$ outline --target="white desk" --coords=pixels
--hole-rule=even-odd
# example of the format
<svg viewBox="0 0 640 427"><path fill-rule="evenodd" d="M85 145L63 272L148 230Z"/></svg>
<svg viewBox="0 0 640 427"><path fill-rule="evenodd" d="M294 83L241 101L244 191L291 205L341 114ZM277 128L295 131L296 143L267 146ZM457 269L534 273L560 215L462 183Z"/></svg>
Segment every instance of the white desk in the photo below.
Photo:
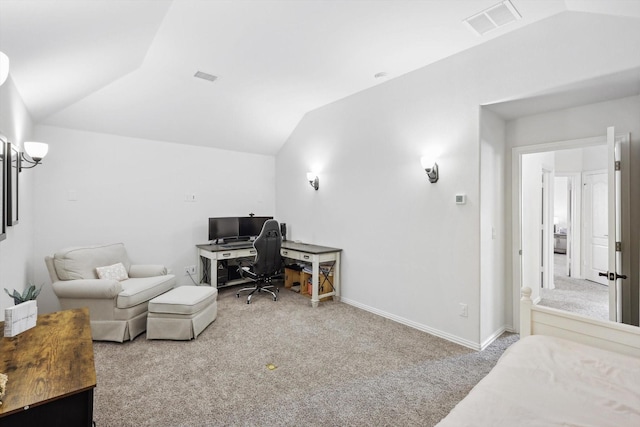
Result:
<svg viewBox="0 0 640 427"><path fill-rule="evenodd" d="M311 244L283 241L281 249L282 256L289 259L312 263L312 292L311 301L312 307L317 307L321 298L332 296L334 300L339 301L340 295L340 256L342 249L320 246ZM199 262L201 257L209 260L209 270L208 275L212 286L218 287L217 272L219 261L247 257L254 257L256 253L254 248L226 248L222 245L204 245L197 245ZM319 295L320 263L332 263L333 283L333 290ZM200 266L200 280L202 283L203 272ZM198 266L205 264L198 262Z"/></svg>

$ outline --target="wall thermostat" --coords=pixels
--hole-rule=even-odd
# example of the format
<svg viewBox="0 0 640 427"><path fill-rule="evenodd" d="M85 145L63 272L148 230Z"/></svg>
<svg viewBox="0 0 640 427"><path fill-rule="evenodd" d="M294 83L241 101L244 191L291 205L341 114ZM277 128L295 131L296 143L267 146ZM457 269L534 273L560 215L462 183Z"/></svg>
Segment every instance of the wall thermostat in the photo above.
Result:
<svg viewBox="0 0 640 427"><path fill-rule="evenodd" d="M464 194L457 194L455 197L456 204L466 204L466 195Z"/></svg>

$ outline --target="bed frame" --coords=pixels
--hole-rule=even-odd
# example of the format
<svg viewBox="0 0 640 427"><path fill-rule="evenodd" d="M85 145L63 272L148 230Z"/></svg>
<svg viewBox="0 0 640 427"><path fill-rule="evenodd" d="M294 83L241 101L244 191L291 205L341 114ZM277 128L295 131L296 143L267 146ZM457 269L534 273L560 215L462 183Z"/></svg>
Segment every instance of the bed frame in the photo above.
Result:
<svg viewBox="0 0 640 427"><path fill-rule="evenodd" d="M583 316L552 308L534 305L531 298L531 289L525 286L521 291L522 297L520 303L520 338L530 335L548 335L558 337L631 356L640 357L640 327L588 318Z"/></svg>

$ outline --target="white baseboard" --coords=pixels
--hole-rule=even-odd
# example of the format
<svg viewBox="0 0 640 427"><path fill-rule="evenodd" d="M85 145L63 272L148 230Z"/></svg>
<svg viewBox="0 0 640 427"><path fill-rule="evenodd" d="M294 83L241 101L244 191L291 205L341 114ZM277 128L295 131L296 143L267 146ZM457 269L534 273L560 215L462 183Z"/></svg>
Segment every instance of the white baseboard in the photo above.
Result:
<svg viewBox="0 0 640 427"><path fill-rule="evenodd" d="M352 300L343 297L339 300L344 303L380 316L397 322L413 328L447 340L474 350L479 351L483 349L479 344L456 336L418 323L377 309L368 306ZM491 339L491 342L497 338L497 336ZM502 330L504 333L504 328Z"/></svg>
<svg viewBox="0 0 640 427"><path fill-rule="evenodd" d="M481 344L481 350L483 350L487 348L494 341L507 330L506 326L503 326L497 330L488 338Z"/></svg>

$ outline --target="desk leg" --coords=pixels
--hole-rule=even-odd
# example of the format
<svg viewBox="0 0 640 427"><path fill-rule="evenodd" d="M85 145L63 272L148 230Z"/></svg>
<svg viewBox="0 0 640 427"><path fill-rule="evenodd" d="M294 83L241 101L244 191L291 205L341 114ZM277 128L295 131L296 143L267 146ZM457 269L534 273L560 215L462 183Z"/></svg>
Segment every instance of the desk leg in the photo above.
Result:
<svg viewBox="0 0 640 427"><path fill-rule="evenodd" d="M312 292L311 303L313 308L317 308L319 304L319 297L318 299L319 291L319 261L317 256L314 256L312 263Z"/></svg>
<svg viewBox="0 0 640 427"><path fill-rule="evenodd" d="M217 271L218 267L218 260L216 259L210 259L209 265L210 267L210 281L211 287L217 289L218 284L217 283L218 279L218 275Z"/></svg>
<svg viewBox="0 0 640 427"><path fill-rule="evenodd" d="M199 252L198 256L200 263L199 262L200 268L199 280L198 284L202 285L206 284L206 279L208 279L209 285L213 287L217 288L217 259L213 259L208 256L203 253L205 252Z"/></svg>
<svg viewBox="0 0 640 427"><path fill-rule="evenodd" d="M336 252L336 257L333 274L334 274L334 288L335 294L332 300L339 302L341 297L341 293L340 272L341 271L340 266L340 252Z"/></svg>

